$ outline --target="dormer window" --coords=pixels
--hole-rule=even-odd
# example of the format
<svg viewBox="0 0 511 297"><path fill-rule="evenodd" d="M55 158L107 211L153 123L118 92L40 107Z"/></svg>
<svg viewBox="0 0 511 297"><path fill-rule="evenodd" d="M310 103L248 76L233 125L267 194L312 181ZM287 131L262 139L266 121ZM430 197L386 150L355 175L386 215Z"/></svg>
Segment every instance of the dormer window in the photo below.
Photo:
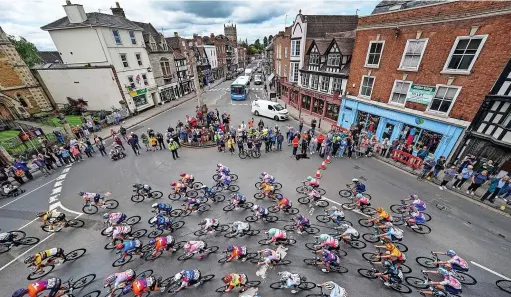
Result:
<svg viewBox="0 0 511 297"><path fill-rule="evenodd" d="M164 51L167 51L168 50L168 46L167 46L166 42L162 42L162 47Z"/></svg>
<svg viewBox="0 0 511 297"><path fill-rule="evenodd" d="M319 54L311 54L310 57L310 64L319 64Z"/></svg>
<svg viewBox="0 0 511 297"><path fill-rule="evenodd" d="M328 55L327 64L329 66L339 66L340 64L340 54L330 54Z"/></svg>
<svg viewBox="0 0 511 297"><path fill-rule="evenodd" d="M156 51L157 49L157 44L153 41L155 40L151 40L150 45L152 51Z"/></svg>

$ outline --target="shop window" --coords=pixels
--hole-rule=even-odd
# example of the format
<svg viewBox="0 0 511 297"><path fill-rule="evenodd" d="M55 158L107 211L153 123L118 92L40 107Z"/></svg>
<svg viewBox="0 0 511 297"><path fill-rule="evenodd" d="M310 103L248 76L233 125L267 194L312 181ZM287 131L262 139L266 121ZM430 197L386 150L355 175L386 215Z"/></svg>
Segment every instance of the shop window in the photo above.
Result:
<svg viewBox="0 0 511 297"><path fill-rule="evenodd" d="M342 79L340 78L333 78L332 88L332 92L338 91L341 92L342 84Z"/></svg>
<svg viewBox="0 0 511 297"><path fill-rule="evenodd" d="M451 71L468 73L471 70L486 40L487 35L479 35L475 36L458 36L452 48L449 56L444 67L444 71L453 72Z"/></svg>
<svg viewBox="0 0 511 297"><path fill-rule="evenodd" d="M324 101L319 99L315 99L313 104L313 108L312 112L313 112L317 114L321 115L323 114L324 102Z"/></svg>
<svg viewBox="0 0 511 297"><path fill-rule="evenodd" d="M404 125L402 131L400 131L399 139L403 142L408 146L411 146L414 150L418 150L425 147L430 153L434 154L440 143L443 135L428 130L408 125Z"/></svg>
<svg viewBox="0 0 511 297"><path fill-rule="evenodd" d="M393 103L401 105L405 104L407 94L412 83L411 82L395 80L393 88L391 95L389 103Z"/></svg>
<svg viewBox="0 0 511 297"><path fill-rule="evenodd" d="M133 99L135 106L139 107L140 106L146 105L148 103L145 94L141 95L140 95L133 97Z"/></svg>
<svg viewBox="0 0 511 297"><path fill-rule="evenodd" d="M302 75L302 87L308 88L306 87L308 87L309 75L310 74L304 73Z"/></svg>
<svg viewBox="0 0 511 297"><path fill-rule="evenodd" d="M330 119L337 121L339 115L339 111L340 107L338 104L328 102L327 105L326 115L325 116Z"/></svg>
<svg viewBox="0 0 511 297"><path fill-rule="evenodd" d="M371 41L369 44L367 58L366 56L366 61L365 66L368 67L375 68L379 67L384 46L384 41Z"/></svg>
<svg viewBox="0 0 511 297"><path fill-rule="evenodd" d="M363 131L367 132L367 136L370 138L375 134L379 124L380 118L379 116L373 115L369 113L361 111L359 111L357 115L357 118L356 127L359 134Z"/></svg>
<svg viewBox="0 0 511 297"><path fill-rule="evenodd" d="M428 39L409 39L406 45L401 62L400 69L413 70L418 70L418 69L428 41Z"/></svg>
<svg viewBox="0 0 511 297"><path fill-rule="evenodd" d="M329 89L330 77L324 76L322 76L321 83L321 91L326 92L328 92Z"/></svg>
<svg viewBox="0 0 511 297"><path fill-rule="evenodd" d="M303 109L310 110L311 104L311 97L306 95L302 95L301 108Z"/></svg>
<svg viewBox="0 0 511 297"><path fill-rule="evenodd" d="M311 87L312 89L316 89L318 88L319 80L319 76L315 74L312 74L311 81Z"/></svg>
<svg viewBox="0 0 511 297"><path fill-rule="evenodd" d="M372 93L375 77L369 76L365 76L365 74L362 78L362 80L359 93L360 96L370 98Z"/></svg>
<svg viewBox="0 0 511 297"><path fill-rule="evenodd" d="M433 111L443 113L448 113L452 107L458 94L462 87L449 86L441 85L437 85L437 89L428 109L429 111Z"/></svg>

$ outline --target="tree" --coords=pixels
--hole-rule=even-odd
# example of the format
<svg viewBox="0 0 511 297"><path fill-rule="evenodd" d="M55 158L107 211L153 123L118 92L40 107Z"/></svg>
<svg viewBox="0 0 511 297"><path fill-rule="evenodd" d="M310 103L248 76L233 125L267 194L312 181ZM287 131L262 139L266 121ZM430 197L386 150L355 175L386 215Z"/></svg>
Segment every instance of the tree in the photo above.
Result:
<svg viewBox="0 0 511 297"><path fill-rule="evenodd" d="M263 39L264 48L266 48L268 45L268 38L265 36Z"/></svg>
<svg viewBox="0 0 511 297"><path fill-rule="evenodd" d="M268 38L268 44L271 44L273 39L273 35L269 35Z"/></svg>
<svg viewBox="0 0 511 297"><path fill-rule="evenodd" d="M9 35L8 38L15 48L23 60L27 65L30 68L42 62L43 61L39 55L36 46L22 37L18 40L14 37L16 36Z"/></svg>
<svg viewBox="0 0 511 297"><path fill-rule="evenodd" d="M261 44L259 39L256 39L254 43L254 46L257 48L255 49L260 49L261 48Z"/></svg>

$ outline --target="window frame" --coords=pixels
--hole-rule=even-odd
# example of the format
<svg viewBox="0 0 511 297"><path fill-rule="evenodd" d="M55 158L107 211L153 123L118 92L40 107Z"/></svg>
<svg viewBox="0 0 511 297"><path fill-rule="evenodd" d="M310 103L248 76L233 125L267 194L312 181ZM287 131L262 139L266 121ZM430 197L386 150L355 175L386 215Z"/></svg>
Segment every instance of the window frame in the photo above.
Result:
<svg viewBox="0 0 511 297"><path fill-rule="evenodd" d="M159 60L160 64L160 67L162 72L162 76L165 77L170 77L171 75L171 71L170 62L167 58L163 58ZM163 60L164 59L166 60Z"/></svg>
<svg viewBox="0 0 511 297"><path fill-rule="evenodd" d="M291 46L290 57L299 57L301 53L301 39L293 39L295 40L291 40ZM297 51L297 55L296 53Z"/></svg>
<svg viewBox="0 0 511 297"><path fill-rule="evenodd" d="M135 31L129 31L129 34L131 42L132 45L136 45L137 44L136 41Z"/></svg>
<svg viewBox="0 0 511 297"><path fill-rule="evenodd" d="M379 68L383 55L385 44L385 40L371 40L369 43L366 56L364 67L369 68ZM380 56L378 60L378 64L368 64L369 57L370 53L371 45L377 43L382 43L382 50L381 48Z"/></svg>
<svg viewBox="0 0 511 297"><path fill-rule="evenodd" d="M399 106L405 106L406 101L406 97L405 96L405 100L402 104L397 102L392 101L393 96L396 86L397 83L399 82L404 83L408 83L410 84L406 92L407 94L413 84L413 81L399 80L394 80L393 88L392 89L389 98L388 104Z"/></svg>
<svg viewBox="0 0 511 297"><path fill-rule="evenodd" d="M338 90L335 87L336 84L335 81L337 79L339 80L339 84L338 84L339 86L338 91L341 92L342 92L342 80L343 82L342 78L337 77L333 77L332 80L332 86L331 93L335 92L336 91Z"/></svg>
<svg viewBox="0 0 511 297"><path fill-rule="evenodd" d="M435 94L430 102L427 107L426 112L438 115L443 115L448 116L454 105L462 89L462 86L449 85L443 84L437 84L436 87ZM432 105L438 91L440 87L452 88L456 88L457 90L455 95L454 96L450 106L447 112L443 112L430 109L431 105Z"/></svg>
<svg viewBox="0 0 511 297"><path fill-rule="evenodd" d="M319 65L320 63L320 55L317 53L311 53L309 59L309 64L315 65ZM313 59L314 58L316 59Z"/></svg>
<svg viewBox="0 0 511 297"><path fill-rule="evenodd" d="M372 93L373 89L374 91L374 86L376 78L375 76L366 75L362 75L362 77L359 89L359 97L365 98L367 99L371 99ZM364 95L363 96L361 92L363 85L364 78L367 78L365 77L372 78L373 78L373 83L371 87L371 92L369 96Z"/></svg>
<svg viewBox="0 0 511 297"><path fill-rule="evenodd" d="M136 87L135 81L133 77L133 75L128 75L130 76L127 76L128 83L133 90L137 88Z"/></svg>
<svg viewBox="0 0 511 297"><path fill-rule="evenodd" d="M147 75L144 73L142 75L141 73L142 80L144 85L147 86L149 85L149 83Z"/></svg>
<svg viewBox="0 0 511 297"><path fill-rule="evenodd" d="M301 79L301 83L302 87L308 88L309 84L309 74L307 73L302 73ZM304 83L305 81L305 85Z"/></svg>
<svg viewBox="0 0 511 297"><path fill-rule="evenodd" d="M141 53L135 53L136 61L137 59L138 66L143 66L142 58Z"/></svg>
<svg viewBox="0 0 511 297"><path fill-rule="evenodd" d="M405 71L418 71L422 61L423 56L424 56L427 45L429 41L429 38L421 38L419 39L408 39L403 52L401 61L398 70ZM421 53L417 67L413 68L405 67L403 65L408 47L410 43L410 41L425 41L424 46Z"/></svg>
<svg viewBox="0 0 511 297"><path fill-rule="evenodd" d="M121 64L122 64L124 68L130 68L129 66L128 57L127 59L127 54L125 53L119 53L119 55L121 60ZM125 59L122 58L124 57Z"/></svg>
<svg viewBox="0 0 511 297"><path fill-rule="evenodd" d="M341 54L339 53L329 53L327 57L327 66L335 67L339 67L341 63ZM337 61L337 64L334 62Z"/></svg>
<svg viewBox="0 0 511 297"><path fill-rule="evenodd" d="M288 77L287 74L287 65L284 65L284 77Z"/></svg>
<svg viewBox="0 0 511 297"><path fill-rule="evenodd" d="M488 33L483 35L463 36L457 36L452 46L441 73L450 74L463 74L467 75L470 74L473 67L480 53L481 52L488 37ZM447 68L451 61L455 50L460 40L474 39L472 38L477 38L481 39L480 45L475 54L473 59L470 64L468 70L461 70L451 69Z"/></svg>
<svg viewBox="0 0 511 297"><path fill-rule="evenodd" d="M328 93L330 88L330 77L328 76L323 75L322 77L321 75L321 81L319 85L319 90L323 92ZM328 80L328 85L327 83L326 89L323 88L324 82L326 80Z"/></svg>
<svg viewBox="0 0 511 297"><path fill-rule="evenodd" d="M112 35L114 39L115 44L117 45L121 45L123 44L122 41L119 30L112 30ZM117 34L117 39L116 36L116 32ZM118 42L117 40L118 38Z"/></svg>
<svg viewBox="0 0 511 297"><path fill-rule="evenodd" d="M288 56L288 47L285 47L284 50L284 58L287 58Z"/></svg>
<svg viewBox="0 0 511 297"><path fill-rule="evenodd" d="M299 83L299 62L291 62L290 65L290 78L293 78L290 81ZM296 80L295 78L296 76Z"/></svg>
<svg viewBox="0 0 511 297"><path fill-rule="evenodd" d="M320 79L320 75L316 74L312 74L311 76L311 80L310 87L311 89L318 90L319 86ZM314 77L317 77L317 82L315 86L314 85Z"/></svg>

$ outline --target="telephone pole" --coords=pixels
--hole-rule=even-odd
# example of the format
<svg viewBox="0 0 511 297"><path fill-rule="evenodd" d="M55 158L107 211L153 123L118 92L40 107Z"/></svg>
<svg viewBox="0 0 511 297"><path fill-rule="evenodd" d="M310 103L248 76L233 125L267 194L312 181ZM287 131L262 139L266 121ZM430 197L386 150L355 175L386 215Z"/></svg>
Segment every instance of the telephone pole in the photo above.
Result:
<svg viewBox="0 0 511 297"><path fill-rule="evenodd" d="M195 91L199 108L201 108L202 107L204 103L202 99L202 90L200 87L200 83L199 81L196 57L195 53L196 47L194 47L193 50L193 55L190 60L191 61L191 65L194 75L194 79Z"/></svg>

